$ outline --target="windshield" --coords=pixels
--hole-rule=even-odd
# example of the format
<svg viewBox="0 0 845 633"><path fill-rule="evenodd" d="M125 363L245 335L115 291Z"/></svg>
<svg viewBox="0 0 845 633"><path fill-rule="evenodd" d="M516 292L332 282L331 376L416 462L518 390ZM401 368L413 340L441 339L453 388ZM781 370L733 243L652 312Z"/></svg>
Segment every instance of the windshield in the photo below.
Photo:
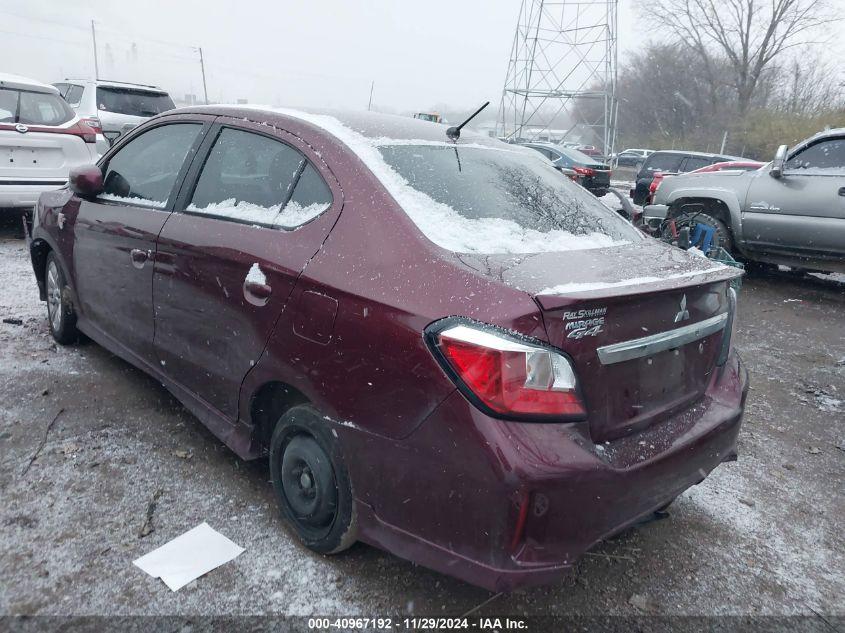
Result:
<svg viewBox="0 0 845 633"><path fill-rule="evenodd" d="M0 88L0 123L18 123L30 125L57 126L72 120L75 114L67 104L58 94L17 90L5 88Z"/></svg>
<svg viewBox="0 0 845 633"><path fill-rule="evenodd" d="M378 148L385 161L403 180L401 189L391 191L412 219L429 239L443 247L457 252L498 253L520 253L579 250L612 246L642 239L637 230L585 190L555 170L551 164L526 150L495 149L481 146L401 145L382 145Z"/></svg>
<svg viewBox="0 0 845 633"><path fill-rule="evenodd" d="M99 86L97 90L97 106L99 110L141 117L150 117L169 110L175 107L171 98L165 93L153 92L127 88Z"/></svg>

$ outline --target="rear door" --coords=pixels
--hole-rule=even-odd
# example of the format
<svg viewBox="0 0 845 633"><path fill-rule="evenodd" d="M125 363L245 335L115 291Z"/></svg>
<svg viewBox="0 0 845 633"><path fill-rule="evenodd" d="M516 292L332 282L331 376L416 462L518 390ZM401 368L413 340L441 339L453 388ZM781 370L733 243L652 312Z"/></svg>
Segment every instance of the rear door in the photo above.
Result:
<svg viewBox="0 0 845 633"><path fill-rule="evenodd" d="M796 152L785 163L782 178L771 178L768 170L757 172L750 185L743 215L743 236L749 247L769 252L838 258L845 257L845 136L822 139Z"/></svg>
<svg viewBox="0 0 845 633"><path fill-rule="evenodd" d="M68 257L72 262L72 275L79 302L81 326L87 323L145 360L154 361L153 343L152 279L157 237L173 207L177 186L211 121L212 117L170 117L130 139L103 163L105 192L92 201L75 198L64 207L64 231L72 232L74 237Z"/></svg>
<svg viewBox="0 0 845 633"><path fill-rule="evenodd" d="M153 292L156 324L155 349L166 374L227 417L236 418L240 385L250 368L257 362L303 268L319 249L338 217L342 204L340 188L329 171L312 149L297 137L266 126L220 117L192 168L176 209L159 236Z"/></svg>

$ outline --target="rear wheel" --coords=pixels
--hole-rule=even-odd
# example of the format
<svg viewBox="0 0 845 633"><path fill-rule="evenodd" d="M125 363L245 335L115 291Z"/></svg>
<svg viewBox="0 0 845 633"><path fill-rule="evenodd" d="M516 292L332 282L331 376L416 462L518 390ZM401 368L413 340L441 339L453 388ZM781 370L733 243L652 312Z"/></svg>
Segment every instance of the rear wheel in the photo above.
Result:
<svg viewBox="0 0 845 633"><path fill-rule="evenodd" d="M64 274L55 255L51 252L47 257L45 269L45 287L47 298L48 321L51 334L58 343L65 345L78 341L79 333L76 327L76 315L69 297L69 291Z"/></svg>
<svg viewBox="0 0 845 633"><path fill-rule="evenodd" d="M338 442L315 409L309 405L298 405L287 411L278 422L272 436L270 450L270 466L272 482L284 517L307 547L322 554L337 553L350 547L357 539L357 527L351 483Z"/></svg>

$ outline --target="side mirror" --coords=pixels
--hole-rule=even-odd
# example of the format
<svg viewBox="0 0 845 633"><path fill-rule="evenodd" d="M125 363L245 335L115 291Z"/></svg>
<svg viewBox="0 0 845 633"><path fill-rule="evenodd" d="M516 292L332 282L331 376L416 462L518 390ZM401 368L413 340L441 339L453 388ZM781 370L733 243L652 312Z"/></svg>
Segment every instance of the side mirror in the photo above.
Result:
<svg viewBox="0 0 845 633"><path fill-rule="evenodd" d="M103 192L104 187L102 171L95 165L83 165L71 169L69 175L69 182L71 190L80 197L85 198L93 198Z"/></svg>
<svg viewBox="0 0 845 633"><path fill-rule="evenodd" d="M781 145L777 150L769 172L771 177L778 179L782 177L784 165L787 157L788 147L787 145Z"/></svg>

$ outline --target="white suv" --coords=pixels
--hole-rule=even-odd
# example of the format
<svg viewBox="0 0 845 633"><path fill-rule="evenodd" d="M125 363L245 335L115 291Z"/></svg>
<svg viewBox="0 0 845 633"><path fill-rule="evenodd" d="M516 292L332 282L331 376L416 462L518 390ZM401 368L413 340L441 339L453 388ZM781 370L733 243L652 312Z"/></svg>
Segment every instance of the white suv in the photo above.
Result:
<svg viewBox="0 0 845 633"><path fill-rule="evenodd" d="M101 155L121 136L147 119L175 107L174 102L166 91L156 86L145 85L114 81L68 79L53 84L68 103L82 119L94 128L98 135L98 150Z"/></svg>
<svg viewBox="0 0 845 633"><path fill-rule="evenodd" d="M94 163L97 159L95 131L79 119L54 87L28 78L0 72L0 208L33 208L41 192L61 187L66 184L70 168L79 165Z"/></svg>

